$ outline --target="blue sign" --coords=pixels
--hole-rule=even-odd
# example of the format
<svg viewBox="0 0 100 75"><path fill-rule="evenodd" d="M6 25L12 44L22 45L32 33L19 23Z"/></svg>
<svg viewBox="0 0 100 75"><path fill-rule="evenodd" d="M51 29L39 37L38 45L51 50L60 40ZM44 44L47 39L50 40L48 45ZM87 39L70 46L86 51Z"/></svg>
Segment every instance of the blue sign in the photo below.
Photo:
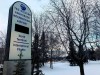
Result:
<svg viewBox="0 0 100 75"><path fill-rule="evenodd" d="M23 4L20 5L21 9L25 11L26 9L25 5Z"/></svg>

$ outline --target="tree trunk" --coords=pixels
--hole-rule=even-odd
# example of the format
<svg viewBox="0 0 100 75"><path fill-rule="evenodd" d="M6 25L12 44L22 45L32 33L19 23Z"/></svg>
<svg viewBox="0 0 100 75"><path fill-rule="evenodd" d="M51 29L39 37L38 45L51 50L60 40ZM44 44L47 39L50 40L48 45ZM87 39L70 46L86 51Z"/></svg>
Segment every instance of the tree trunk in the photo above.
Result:
<svg viewBox="0 0 100 75"><path fill-rule="evenodd" d="M80 75L85 75L84 72L84 67L83 63L84 62L80 63L79 68L80 66Z"/></svg>
<svg viewBox="0 0 100 75"><path fill-rule="evenodd" d="M50 62L50 68L53 69L53 63L51 59Z"/></svg>
<svg viewBox="0 0 100 75"><path fill-rule="evenodd" d="M44 66L45 59L44 48L42 49L43 51L43 56L42 65Z"/></svg>
<svg viewBox="0 0 100 75"><path fill-rule="evenodd" d="M52 50L51 48L51 52L50 63L50 68L53 69L53 65L52 56Z"/></svg>

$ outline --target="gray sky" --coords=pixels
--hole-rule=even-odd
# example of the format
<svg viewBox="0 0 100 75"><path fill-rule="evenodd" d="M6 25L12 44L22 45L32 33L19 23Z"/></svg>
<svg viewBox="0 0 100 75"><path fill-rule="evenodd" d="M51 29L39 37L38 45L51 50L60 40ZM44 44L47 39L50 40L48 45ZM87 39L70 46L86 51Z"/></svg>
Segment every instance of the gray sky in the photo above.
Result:
<svg viewBox="0 0 100 75"><path fill-rule="evenodd" d="M7 29L8 17L9 9L12 4L16 1L18 0L16 0L1 0L0 3L0 31L3 31L1 32L6 33ZM37 14L44 11L42 10L44 9L48 6L49 2L49 0L19 0L20 1L21 1L28 5L32 11L33 12L37 13Z"/></svg>

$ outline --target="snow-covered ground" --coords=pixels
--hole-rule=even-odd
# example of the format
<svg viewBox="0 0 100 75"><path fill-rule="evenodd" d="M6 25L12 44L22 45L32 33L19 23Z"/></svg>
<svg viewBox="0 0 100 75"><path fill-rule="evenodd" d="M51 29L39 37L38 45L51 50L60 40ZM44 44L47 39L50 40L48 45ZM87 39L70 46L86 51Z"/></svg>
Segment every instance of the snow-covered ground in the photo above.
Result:
<svg viewBox="0 0 100 75"><path fill-rule="evenodd" d="M51 69L49 68L50 64L49 63L45 64L45 66L41 68L44 74L47 75L80 75L80 71L78 66L69 66L69 63L67 62L54 62L53 65L53 69ZM89 61L89 63L84 65L85 75L100 75L100 61Z"/></svg>

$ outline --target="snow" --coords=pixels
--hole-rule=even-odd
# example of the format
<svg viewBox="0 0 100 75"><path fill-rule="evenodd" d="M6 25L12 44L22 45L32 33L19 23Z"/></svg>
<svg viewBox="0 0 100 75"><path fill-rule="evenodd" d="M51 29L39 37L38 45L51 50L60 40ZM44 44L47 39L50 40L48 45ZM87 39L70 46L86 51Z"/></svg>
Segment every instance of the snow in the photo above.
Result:
<svg viewBox="0 0 100 75"><path fill-rule="evenodd" d="M3 64L0 64L0 68L3 68Z"/></svg>
<svg viewBox="0 0 100 75"><path fill-rule="evenodd" d="M46 63L44 67L41 68L44 74L47 75L80 75L80 70L78 66L69 66L69 63L67 62L54 62L53 64L53 68L52 70L49 66L51 65L48 63ZM85 75L100 75L100 61L89 61L89 63L88 64L84 64L84 67Z"/></svg>

